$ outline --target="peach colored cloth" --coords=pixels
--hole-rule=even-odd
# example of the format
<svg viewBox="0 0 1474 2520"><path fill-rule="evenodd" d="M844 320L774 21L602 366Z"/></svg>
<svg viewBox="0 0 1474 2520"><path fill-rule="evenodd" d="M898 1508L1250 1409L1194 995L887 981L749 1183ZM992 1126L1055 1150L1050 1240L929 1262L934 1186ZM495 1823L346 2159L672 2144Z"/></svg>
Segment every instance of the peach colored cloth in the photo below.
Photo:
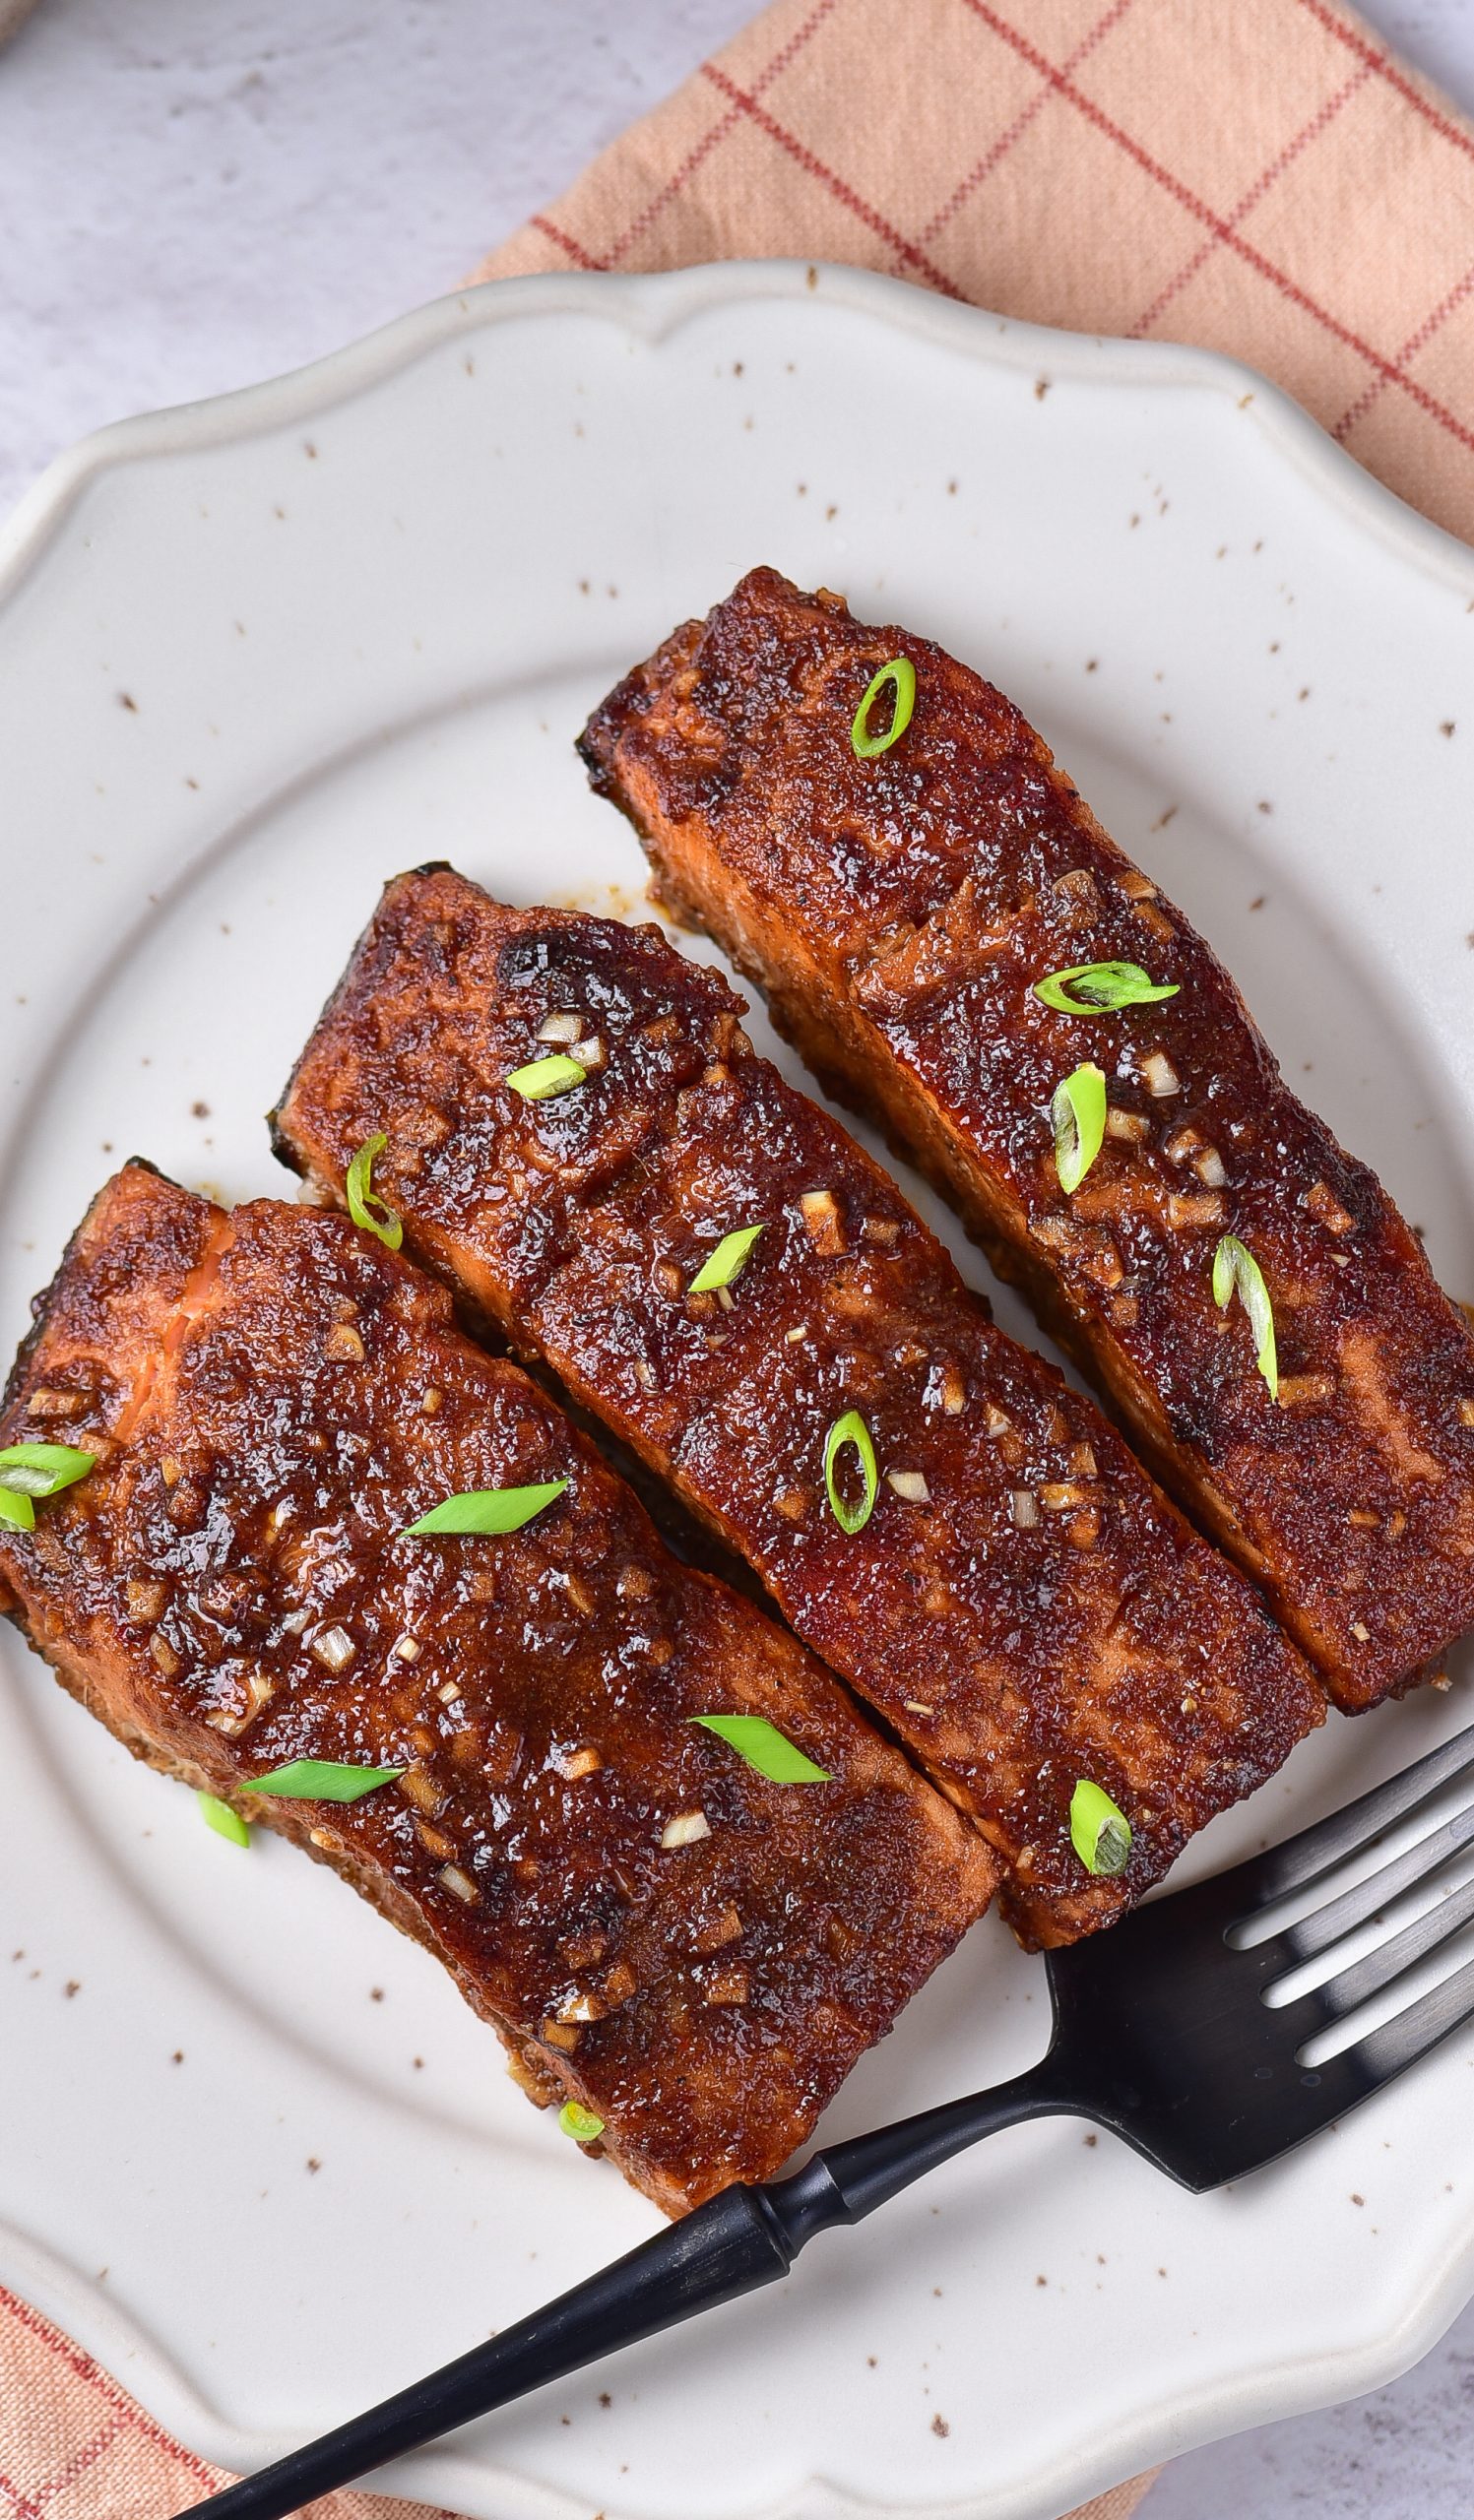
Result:
<svg viewBox="0 0 1474 2520"><path fill-rule="evenodd" d="M168 2520L230 2481L226 2473L183 2449L96 2362L30 2306L0 2286L0 2512L8 2520ZM311 2520L455 2520L455 2515L373 2494L344 2491L310 2504Z"/></svg>
<svg viewBox="0 0 1474 2520"><path fill-rule="evenodd" d="M487 261L480 277L570 268L655 270L718 259L799 254L870 267L1013 316L1085 331L1190 342L1233 351L1281 382L1364 465L1436 521L1474 540L1474 130L1354 17L1324 0L779 0Z"/></svg>

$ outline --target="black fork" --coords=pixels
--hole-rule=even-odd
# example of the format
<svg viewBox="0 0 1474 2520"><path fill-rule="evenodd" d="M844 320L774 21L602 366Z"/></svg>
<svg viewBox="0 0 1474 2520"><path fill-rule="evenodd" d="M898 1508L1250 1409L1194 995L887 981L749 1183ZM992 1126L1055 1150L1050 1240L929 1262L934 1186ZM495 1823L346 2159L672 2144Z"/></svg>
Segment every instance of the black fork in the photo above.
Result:
<svg viewBox="0 0 1474 2520"><path fill-rule="evenodd" d="M1421 1888L1432 1889L1474 1842L1474 1801L1337 1894L1329 1877L1460 1782L1474 1783L1474 1729L1275 1850L1142 1909L1104 1935L1047 1956L1055 2028L1046 2056L1017 2079L822 2150L784 2180L730 2188L545 2307L346 2425L209 2499L220 2520L271 2520L541 2386L697 2313L782 2277L815 2233L861 2220L934 2167L1002 2128L1044 2114L1082 2114L1111 2129L1185 2187L1202 2193L1273 2161L1390 2082L1474 2014L1474 1959L1317 2066L1301 2061L1308 2044L1417 1968L1474 1919L1474 1880L1461 1884L1367 1953L1285 2003L1264 2000L1280 1983ZM1323 1882L1327 1894L1291 1924L1251 1939L1255 1918Z"/></svg>

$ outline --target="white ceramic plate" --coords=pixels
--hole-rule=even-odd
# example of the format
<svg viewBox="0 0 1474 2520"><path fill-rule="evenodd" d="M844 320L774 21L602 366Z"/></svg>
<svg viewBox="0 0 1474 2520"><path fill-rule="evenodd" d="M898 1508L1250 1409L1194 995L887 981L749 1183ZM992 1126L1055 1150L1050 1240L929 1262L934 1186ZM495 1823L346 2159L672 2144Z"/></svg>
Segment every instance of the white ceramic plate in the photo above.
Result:
<svg viewBox="0 0 1474 2520"><path fill-rule="evenodd" d="M760 558L943 640L1017 695L1110 825L1226 955L1295 1079L1424 1227L1444 1284L1474 1293L1471 764L1474 559L1383 494L1270 387L1216 357L1014 328L862 275L768 264L643 280L523 281L446 302L297 378L108 432L54 469L0 544L7 1130L0 1330L8 1341L100 1177L130 1150L228 1198L283 1190L260 1120L387 873L440 855L506 894L639 914L643 866L618 818L589 797L570 743L613 675ZM446 1978L329 1877L268 1840L243 1858L200 1826L191 1797L137 1767L9 1640L0 1707L0 2277L56 2316L203 2454L249 2467L464 2347L637 2239L653 2212L529 2110ZM1040 2520L1168 2451L1384 2380L1425 2349L1474 2287L1474 2040L1463 2038L1339 2131L1233 2192L1195 2201L1073 2122L1016 2129L804 2262L790 2285L498 2418L394 2473L395 2486L489 2520L678 2520L873 2512ZM1017 2070L1044 2045L1044 1979L990 1922L943 1970L830 2112L836 2133ZM1405 1761L1459 1719L1459 1699L1428 1694L1353 1727L1337 1722L1190 1859L1216 1867Z"/></svg>

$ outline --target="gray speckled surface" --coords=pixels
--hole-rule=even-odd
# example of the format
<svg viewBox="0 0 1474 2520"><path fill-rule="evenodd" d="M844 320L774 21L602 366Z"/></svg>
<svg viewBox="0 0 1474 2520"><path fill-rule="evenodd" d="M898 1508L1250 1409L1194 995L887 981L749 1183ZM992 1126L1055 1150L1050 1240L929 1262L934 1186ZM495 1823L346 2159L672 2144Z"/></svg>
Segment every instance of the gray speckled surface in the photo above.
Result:
<svg viewBox="0 0 1474 2520"><path fill-rule="evenodd" d="M751 14L746 0L402 0L374 10L362 0L45 0L0 63L0 512L20 495L54 452L87 430L129 411L219 392L316 356L444 288ZM1466 2520L1474 2461L1474 2307L1415 2372L1372 2397L1184 2456L1152 2492L1149 2520ZM1474 107L1474 0L1363 0L1364 13L1468 108Z"/></svg>

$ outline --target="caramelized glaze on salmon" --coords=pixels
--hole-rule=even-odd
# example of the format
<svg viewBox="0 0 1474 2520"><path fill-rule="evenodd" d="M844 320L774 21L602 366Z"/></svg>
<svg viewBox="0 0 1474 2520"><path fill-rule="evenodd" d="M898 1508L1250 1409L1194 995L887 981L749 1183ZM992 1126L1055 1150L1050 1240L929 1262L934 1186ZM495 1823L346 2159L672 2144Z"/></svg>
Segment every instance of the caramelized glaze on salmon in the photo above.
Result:
<svg viewBox="0 0 1474 2520"><path fill-rule="evenodd" d="M1474 1623L1474 1341L1380 1184L1291 1093L1226 971L1184 916L1111 841L1020 712L974 671L904 628L862 624L835 595L808 596L760 568L703 622L688 623L610 694L582 738L595 785L629 815L674 914L705 928L763 989L778 1023L838 1096L869 1111L951 1198L993 1261L1091 1374L1156 1475L1262 1587L1339 1705L1355 1712L1405 1686ZM1103 1150L1072 1195L1060 1189L1050 1115L1055 1089L1084 1061L1108 1077L1110 1117ZM1175 995L1111 1011L1071 1012L1041 1002L1035 983L1064 970L1132 963ZM1241 1303L1215 1303L1212 1264L1225 1234L1247 1246L1268 1290L1278 1346L1278 1395L1256 1364L1256 1336ZM873 674L897 656L915 665L916 707L903 735L872 759L856 755L851 723Z"/></svg>
<svg viewBox="0 0 1474 2520"><path fill-rule="evenodd" d="M356 1146L386 1133L374 1174L414 1248L642 1457L759 1575L796 1631L841 1674L981 1827L1010 1866L1006 1910L1025 1940L1055 1944L1107 1923L1162 1874L1194 1829L1262 1781L1323 1713L1319 1691L1251 1590L1156 1490L1092 1404L997 1330L890 1179L834 1120L754 1053L740 1029L741 1000L658 933L550 910L511 911L448 870L430 869L393 882L299 1064L276 1121L281 1152L338 1198ZM824 1459L829 1429L858 1411L879 1456L873 1511L858 1533L843 1530L827 1497ZM1104 1789L1133 1830L1127 1868L1112 1876L1088 1871L1071 1840L1070 1804L1081 1778ZM735 1285L696 1292L690 1283L723 1234L758 1223L764 1229ZM528 1099L508 1079L539 1059L571 1056L585 1082L550 1099ZM863 1502L852 1446L832 1466L846 1513Z"/></svg>
<svg viewBox="0 0 1474 2520"><path fill-rule="evenodd" d="M673 1559L634 1498L538 1387L459 1335L444 1291L342 1218L260 1200L228 1214L133 1164L104 1188L75 1238L11 1379L0 1441L65 1441L98 1456L91 1477L37 1509L33 1533L0 1529L0 1599L65 1684L137 1754L294 1838L436 1955L511 2049L518 2078L542 2101L573 2100L605 2121L604 2149L669 2212L780 2167L848 2071L987 1904L996 1867L982 1840L868 1725L814 1659L731 1591ZM504 1537L406 1538L406 1526L450 1494L562 1480L567 1489L522 1530ZM691 1718L711 1712L760 1714L829 1773L827 1783L773 1785ZM251 1795L246 1782L300 1758L404 1771L351 1805Z"/></svg>

